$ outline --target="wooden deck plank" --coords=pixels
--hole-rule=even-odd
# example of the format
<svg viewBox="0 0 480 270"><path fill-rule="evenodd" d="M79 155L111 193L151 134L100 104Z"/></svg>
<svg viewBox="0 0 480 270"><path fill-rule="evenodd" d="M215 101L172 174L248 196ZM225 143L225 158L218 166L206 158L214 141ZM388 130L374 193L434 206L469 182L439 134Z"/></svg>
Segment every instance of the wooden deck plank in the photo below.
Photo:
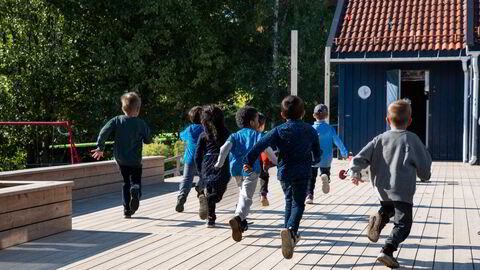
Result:
<svg viewBox="0 0 480 270"><path fill-rule="evenodd" d="M302 237L292 260L285 260L281 254L279 232L283 225L284 197L280 186L272 173L269 196L270 207L261 207L256 193L249 220L253 222L240 243L232 241L228 221L233 215L239 192L232 180L222 201L217 207L217 228L209 229L198 217L198 202L192 190L183 213L174 212L178 186L167 179L165 183L146 187L139 211L133 218L128 220L123 218L120 193L116 193L73 202L73 231L63 233L0 251L0 269L146 269L263 269L387 269L374 261L392 227L391 223L383 230L378 243L370 243L366 237L367 216L378 209L379 205L369 183L355 188L349 181L341 181L336 178L339 169L345 167L347 163L335 161L332 170L332 188L330 194L321 194L321 185L317 185L315 205L307 205L300 227ZM480 236L476 235L480 227L480 168L452 162L434 162L431 183L418 183L414 209L414 222L410 236L401 246L397 254L400 263L408 269L480 269Z"/></svg>

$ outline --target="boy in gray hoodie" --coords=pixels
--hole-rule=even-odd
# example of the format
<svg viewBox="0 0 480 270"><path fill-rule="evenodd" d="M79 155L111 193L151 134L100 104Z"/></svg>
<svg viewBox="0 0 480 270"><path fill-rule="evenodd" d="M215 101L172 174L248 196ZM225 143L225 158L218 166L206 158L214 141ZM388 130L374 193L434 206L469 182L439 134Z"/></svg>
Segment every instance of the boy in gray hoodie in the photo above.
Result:
<svg viewBox="0 0 480 270"><path fill-rule="evenodd" d="M357 185L361 181L361 170L370 166L373 187L379 197L381 206L377 213L370 217L367 229L367 237L373 242L377 242L381 231L393 216L394 222L394 227L386 240L383 249L376 259L388 267L397 269L400 265L392 254L409 235L412 224L412 217L413 199L416 188L416 177L425 180L429 180L431 175L431 157L426 148L416 134L406 130L412 121L410 103L405 100L398 100L389 105L386 120L391 129L377 136L362 149L352 160L350 167L352 182Z"/></svg>

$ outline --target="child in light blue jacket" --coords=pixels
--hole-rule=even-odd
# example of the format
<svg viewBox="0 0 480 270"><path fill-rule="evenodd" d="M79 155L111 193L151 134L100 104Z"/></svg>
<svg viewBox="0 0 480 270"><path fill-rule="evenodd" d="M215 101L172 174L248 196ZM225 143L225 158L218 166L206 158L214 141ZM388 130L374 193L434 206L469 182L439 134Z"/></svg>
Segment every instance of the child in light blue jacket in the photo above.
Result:
<svg viewBox="0 0 480 270"><path fill-rule="evenodd" d="M323 153L321 158L321 162L312 166L312 176L308 184L306 204L312 204L313 202L315 185L319 167L320 169L321 178L322 182L322 190L326 195L330 190L330 172L333 155L333 142L340 150L341 157L347 157L349 153L336 133L335 129L325 121L328 115L328 107L323 104L319 104L314 109L313 115L316 120L313 126L318 135L321 149Z"/></svg>

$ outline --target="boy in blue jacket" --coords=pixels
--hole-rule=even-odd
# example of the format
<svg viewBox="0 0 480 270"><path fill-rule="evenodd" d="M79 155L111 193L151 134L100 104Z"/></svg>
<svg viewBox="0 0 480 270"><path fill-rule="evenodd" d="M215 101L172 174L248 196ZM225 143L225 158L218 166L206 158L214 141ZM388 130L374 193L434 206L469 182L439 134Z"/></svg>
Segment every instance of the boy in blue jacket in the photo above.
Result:
<svg viewBox="0 0 480 270"><path fill-rule="evenodd" d="M285 229L281 230L282 246L282 253L284 258L288 259L292 258L294 248L299 239L298 230L300 221L303 215L305 204L307 185L312 173L311 166L319 162L321 157L322 152L316 131L308 124L302 121L304 114L304 103L302 99L296 96L288 96L281 102L281 115L287 122L275 128L262 137L258 142L248 153L244 159L244 171L251 172L261 152L269 147L279 149L277 178L280 182L285 195Z"/></svg>
<svg viewBox="0 0 480 270"><path fill-rule="evenodd" d="M333 154L333 143L339 148L341 156L345 158L348 156L348 152L340 139L337 135L335 129L326 122L325 120L329 114L327 105L322 104L318 104L314 109L313 117L316 119L312 127L316 130L320 144L321 149L323 152L321 162L312 166L312 176L309 182L306 203L311 205L313 202L315 185L319 167L320 171L322 183L322 190L324 194L329 193L330 189L330 172Z"/></svg>
<svg viewBox="0 0 480 270"><path fill-rule="evenodd" d="M202 107L198 106L194 106L188 113L189 119L193 123L180 133L180 139L186 143L184 154L184 167L183 178L179 185L179 194L177 198L177 203L175 209L178 212L183 212L185 203L192 186L194 176L198 174L196 168L194 159L196 150L197 142L200 135L204 130L200 120L202 112ZM205 210L199 213L206 212L206 197L203 192L199 192L198 196L200 203L200 209L204 208ZM197 184L198 190L203 190L203 182L201 177ZM205 219L206 217L201 217L199 218Z"/></svg>
<svg viewBox="0 0 480 270"><path fill-rule="evenodd" d="M243 171L243 162L244 158L247 154L264 134L257 131L258 125L258 112L254 107L246 106L237 111L236 116L237 127L242 128L235 133L231 134L225 143L220 149L220 153L215 168L221 168L229 155L230 169L231 176L235 179L240 191L239 197L234 217L229 220L229 224L232 230L232 239L238 242L242 240L242 233L248 229L247 223L247 219L253 200L252 200L257 184L260 172L260 163L258 156L252 163L253 169L248 173ZM274 156L272 149L266 149L270 156Z"/></svg>

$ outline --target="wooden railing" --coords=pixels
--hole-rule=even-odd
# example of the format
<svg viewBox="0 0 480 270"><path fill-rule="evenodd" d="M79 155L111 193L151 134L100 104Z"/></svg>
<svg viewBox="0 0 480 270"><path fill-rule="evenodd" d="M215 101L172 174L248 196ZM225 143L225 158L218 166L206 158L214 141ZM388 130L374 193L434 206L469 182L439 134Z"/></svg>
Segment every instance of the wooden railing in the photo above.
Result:
<svg viewBox="0 0 480 270"><path fill-rule="evenodd" d="M165 164L171 162L175 162L175 168L168 170L164 172L164 176L171 175L173 174L173 176L180 176L183 169L183 167L181 164L181 160L182 156L178 155L180 156L176 156L169 158L165 159L164 162Z"/></svg>

